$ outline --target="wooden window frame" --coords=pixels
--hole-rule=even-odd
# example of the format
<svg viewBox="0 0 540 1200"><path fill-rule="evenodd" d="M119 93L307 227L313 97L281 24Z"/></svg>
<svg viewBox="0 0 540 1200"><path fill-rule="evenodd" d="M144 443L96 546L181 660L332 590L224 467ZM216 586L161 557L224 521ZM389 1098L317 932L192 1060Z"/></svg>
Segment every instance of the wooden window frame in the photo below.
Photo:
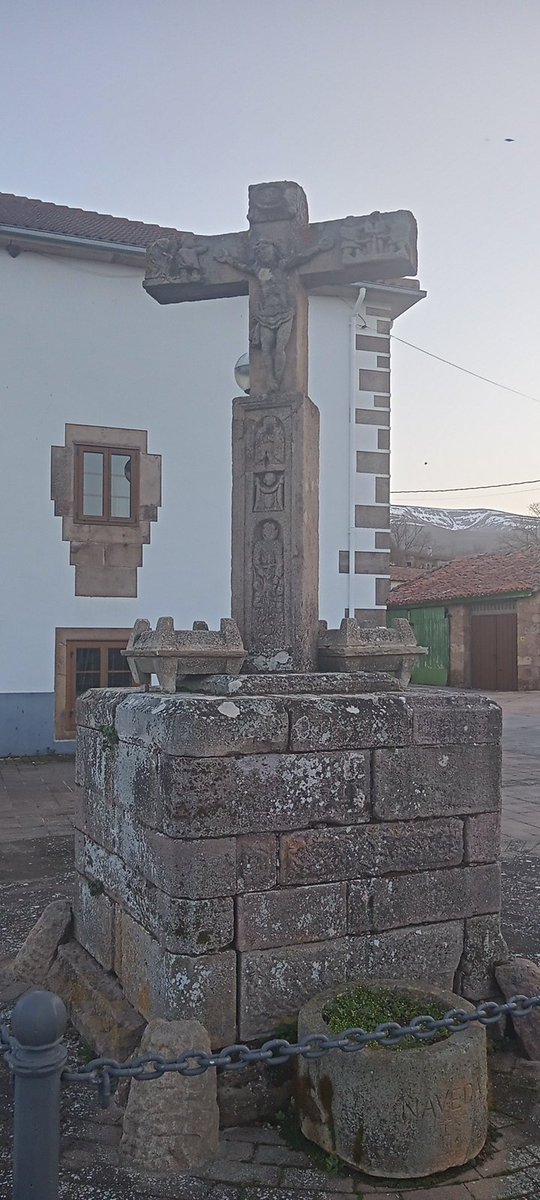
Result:
<svg viewBox="0 0 540 1200"><path fill-rule="evenodd" d="M140 450L136 447L105 445L94 443L74 443L74 520L76 524L133 526L139 524L140 488ZM114 454L132 459L131 497L131 514L129 518L111 516L111 493L112 471L111 458ZM83 514L84 453L102 454L103 458L103 516L87 515Z"/></svg>
<svg viewBox="0 0 540 1200"><path fill-rule="evenodd" d="M99 646L102 650L126 648L132 629L118 628L58 628L56 632L55 667L55 741L73 741L76 735L75 720L70 719L71 712L75 713L76 700L75 654L77 648L95 648ZM102 670L103 657L100 664Z"/></svg>

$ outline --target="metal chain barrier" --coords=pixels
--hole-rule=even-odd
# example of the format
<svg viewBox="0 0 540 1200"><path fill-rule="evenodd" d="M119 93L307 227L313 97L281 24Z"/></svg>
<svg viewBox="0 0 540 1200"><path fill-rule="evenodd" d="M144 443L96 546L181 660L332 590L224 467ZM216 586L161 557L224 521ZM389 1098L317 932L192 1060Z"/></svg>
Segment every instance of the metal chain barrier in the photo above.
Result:
<svg viewBox="0 0 540 1200"><path fill-rule="evenodd" d="M106 1109L120 1079L144 1081L158 1079L171 1071L187 1077L200 1076L210 1069L235 1071L257 1062L275 1066L296 1058L319 1059L331 1052L354 1053L372 1044L387 1048L395 1047L402 1039L429 1040L442 1030L452 1035L466 1030L473 1021L488 1027L504 1016L527 1016L540 1007L540 995L533 997L517 996L502 1004L485 1001L469 1012L455 1007L438 1020L426 1015L416 1017L407 1025L383 1023L370 1033L355 1027L337 1036L309 1035L294 1044L283 1038L272 1038L255 1050L244 1044L231 1045L215 1053L190 1050L177 1059L167 1060L158 1055L146 1055L123 1064L111 1058L101 1057L75 1069L66 1069L68 1049L64 1036L67 1020L66 1008L59 997L44 990L37 990L20 997L14 1010L11 1029L0 1027L0 1057L5 1056L14 1081L13 1200L25 1200L38 1194L41 1200L59 1200L60 1124L61 1084L82 1084L95 1086L99 1104Z"/></svg>
<svg viewBox="0 0 540 1200"><path fill-rule="evenodd" d="M335 1050L347 1053L356 1052L371 1044L393 1048L404 1038L411 1037L418 1041L432 1039L440 1030L452 1034L463 1031L474 1021L486 1026L497 1023L503 1016L526 1016L540 1007L540 996L533 997L517 996L502 1004L489 1001L479 1004L472 1013L458 1008L451 1010L439 1019L419 1014L406 1027L393 1023L380 1023L372 1033L354 1027L333 1038L326 1035L309 1035L297 1043L290 1043L287 1039L275 1038L267 1041L259 1048L253 1049L244 1044L232 1044L213 1054L195 1050L186 1052L178 1059L166 1060L158 1055L147 1055L123 1064L111 1058L100 1057L75 1070L65 1070L62 1077L65 1083L79 1083L97 1086L102 1100L112 1092L111 1081L124 1078L148 1081L160 1078L169 1071L188 1077L197 1077L212 1068L219 1070L238 1070L255 1063L266 1063L274 1066L281 1065L294 1058L318 1059ZM6 1055L13 1045L7 1025L0 1028L0 1055Z"/></svg>
<svg viewBox="0 0 540 1200"><path fill-rule="evenodd" d="M188 1077L196 1077L211 1069L234 1071L255 1063L266 1063L271 1066L281 1065L294 1058L318 1059L335 1050L347 1053L359 1051L371 1044L389 1048L396 1046L403 1038L411 1037L418 1041L431 1039L438 1031L446 1031L450 1034L462 1032L474 1021L486 1026L496 1024L503 1016L524 1017L540 1007L540 997L516 996L503 1004L487 1001L480 1004L472 1013L455 1008L439 1019L426 1016L416 1016L406 1027L393 1023L380 1024L372 1033L356 1028L347 1030L338 1036L308 1035L296 1044L277 1037L267 1041L259 1049L251 1049L245 1044L231 1045L214 1054L194 1050L186 1052L179 1059L167 1060L158 1055L145 1055L125 1064L103 1057L94 1059L85 1066L74 1070L65 1070L62 1076L63 1082L76 1084L80 1083L96 1086L101 1107L108 1107L112 1093L120 1079L134 1079L141 1082L158 1079L170 1071Z"/></svg>

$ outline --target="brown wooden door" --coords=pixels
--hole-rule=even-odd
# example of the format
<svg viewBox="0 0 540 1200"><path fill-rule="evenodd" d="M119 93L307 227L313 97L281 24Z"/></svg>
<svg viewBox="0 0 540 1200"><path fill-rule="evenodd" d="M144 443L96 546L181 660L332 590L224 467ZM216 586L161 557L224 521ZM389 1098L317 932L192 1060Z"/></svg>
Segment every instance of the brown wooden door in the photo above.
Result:
<svg viewBox="0 0 540 1200"><path fill-rule="evenodd" d="M471 616L471 687L489 691L513 691L518 689L517 660L517 615L514 611L504 613L476 615Z"/></svg>

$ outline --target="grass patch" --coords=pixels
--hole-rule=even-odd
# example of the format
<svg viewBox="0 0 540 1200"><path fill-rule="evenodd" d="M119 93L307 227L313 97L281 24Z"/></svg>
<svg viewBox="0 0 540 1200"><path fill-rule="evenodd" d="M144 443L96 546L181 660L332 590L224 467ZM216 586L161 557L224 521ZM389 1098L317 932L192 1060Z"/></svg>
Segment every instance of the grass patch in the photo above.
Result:
<svg viewBox="0 0 540 1200"><path fill-rule="evenodd" d="M292 1149L303 1152L311 1161L313 1167L332 1175L357 1179L359 1174L336 1155L324 1150L315 1143L310 1141L303 1135L295 1107L291 1104L283 1111L276 1112L271 1124L278 1129L287 1145Z"/></svg>
<svg viewBox="0 0 540 1200"><path fill-rule="evenodd" d="M407 1026L416 1015L429 1016L437 1020L446 1015L443 1005L427 1001L421 1003L420 1009L418 999L395 990L360 987L340 993L323 1009L323 1016L333 1034L338 1034L350 1028L359 1028L367 1032L374 1030L381 1023L394 1023ZM393 1049L400 1050L429 1046L450 1036L448 1030L439 1030L428 1040L416 1040L413 1036L402 1039ZM371 1048L382 1049L375 1042Z"/></svg>

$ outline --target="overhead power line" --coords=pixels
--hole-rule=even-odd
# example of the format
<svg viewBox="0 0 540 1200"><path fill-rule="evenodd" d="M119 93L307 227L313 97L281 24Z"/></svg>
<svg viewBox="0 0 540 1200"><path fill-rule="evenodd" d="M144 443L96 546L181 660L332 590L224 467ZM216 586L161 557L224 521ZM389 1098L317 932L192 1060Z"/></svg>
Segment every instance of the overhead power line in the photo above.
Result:
<svg viewBox="0 0 540 1200"><path fill-rule="evenodd" d="M443 488L431 489L422 488L403 490L393 490L392 495L433 494L453 493L464 492L480 491L519 486L529 486L535 484L540 484L540 479L522 481L514 481L510 483L503 483L484 485L474 485L470 487Z"/></svg>
<svg viewBox="0 0 540 1200"><path fill-rule="evenodd" d="M462 366L454 362L426 350L401 338L394 334L391 334L392 339L414 349L419 352L438 361L450 366L466 374L489 384L518 396L540 404L540 398L528 394L477 373Z"/></svg>

